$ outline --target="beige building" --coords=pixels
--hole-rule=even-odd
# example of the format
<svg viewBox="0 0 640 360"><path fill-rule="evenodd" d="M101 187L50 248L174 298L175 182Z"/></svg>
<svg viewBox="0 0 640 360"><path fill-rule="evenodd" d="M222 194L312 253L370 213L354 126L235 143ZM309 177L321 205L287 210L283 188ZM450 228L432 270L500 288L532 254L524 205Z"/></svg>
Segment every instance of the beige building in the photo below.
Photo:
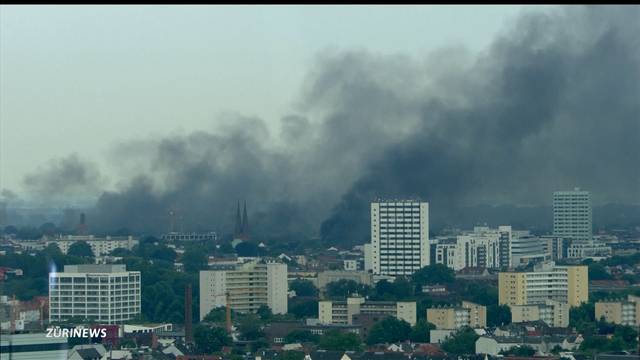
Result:
<svg viewBox="0 0 640 360"><path fill-rule="evenodd" d="M228 297L231 309L240 312L253 312L263 305L268 306L274 314L287 314L287 294L288 290L287 273L287 265L283 263L254 260L246 263L230 266L222 266L217 269L200 271L199 279L200 297L200 321L214 308L226 306Z"/></svg>
<svg viewBox="0 0 640 360"><path fill-rule="evenodd" d="M544 304L520 305L512 305L510 306L512 318L512 323L535 321L541 320L551 327L569 327L569 316L570 306L566 303L550 300L546 300Z"/></svg>
<svg viewBox="0 0 640 360"><path fill-rule="evenodd" d="M333 301L329 300L319 301L319 322L323 324L346 324L351 325L353 322L353 315L363 314L380 315L388 315L405 321L412 325L416 325L416 302L400 302L378 301L367 301L363 298L349 298L345 301Z"/></svg>
<svg viewBox="0 0 640 360"><path fill-rule="evenodd" d="M373 285L372 274L367 272L353 271L324 271L317 274L317 286L322 292L326 289L327 284L341 280L352 280L360 284L369 285Z"/></svg>
<svg viewBox="0 0 640 360"><path fill-rule="evenodd" d="M509 305L522 305L545 304L546 300L552 300L573 306L577 306L588 301L588 271L587 266L556 266L553 261L537 264L532 272L499 272L499 303Z"/></svg>
<svg viewBox="0 0 640 360"><path fill-rule="evenodd" d="M446 329L444 330L457 329L467 326L474 328L482 328L486 327L486 307L481 305L466 301L463 301L461 307L447 307L431 308L427 309L427 321L435 325L437 330Z"/></svg>
<svg viewBox="0 0 640 360"><path fill-rule="evenodd" d="M616 324L632 326L640 326L640 297L631 295L630 294L625 302L625 300L613 301L606 301L596 302L595 307L595 314L596 320L603 318L608 322Z"/></svg>

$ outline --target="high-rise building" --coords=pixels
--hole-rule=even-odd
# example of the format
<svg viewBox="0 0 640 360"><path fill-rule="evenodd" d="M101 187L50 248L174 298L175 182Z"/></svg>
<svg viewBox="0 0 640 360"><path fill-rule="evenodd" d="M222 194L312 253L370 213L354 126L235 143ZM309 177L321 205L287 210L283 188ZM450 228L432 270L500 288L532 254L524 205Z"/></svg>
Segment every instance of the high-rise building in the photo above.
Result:
<svg viewBox="0 0 640 360"><path fill-rule="evenodd" d="M371 203L371 212L372 266L374 274L393 275L410 275L421 268L429 264L429 212L428 203L414 200L392 200Z"/></svg>
<svg viewBox="0 0 640 360"><path fill-rule="evenodd" d="M554 262L550 261L536 264L532 272L518 271L499 272L499 303L509 305L522 305L545 304L548 299L576 306L588 301L588 273L587 266L556 266Z"/></svg>
<svg viewBox="0 0 640 360"><path fill-rule="evenodd" d="M121 323L134 318L141 313L141 300L140 271L126 271L125 265L64 265L64 272L53 272L49 274L49 321L58 322L67 320L71 318L81 318L108 324Z"/></svg>
<svg viewBox="0 0 640 360"><path fill-rule="evenodd" d="M467 326L474 328L482 328L486 327L486 307L467 301L463 301L461 306L454 307L450 306L436 307L427 309L427 321L435 325L437 329L442 330L440 329L452 330Z"/></svg>
<svg viewBox="0 0 640 360"><path fill-rule="evenodd" d="M592 240L592 218L591 197L589 191L581 191L579 187L571 191L558 191L553 194L553 235L570 239L579 242L584 242Z"/></svg>
<svg viewBox="0 0 640 360"><path fill-rule="evenodd" d="M318 304L319 316L319 322L322 324L353 324L353 317L357 315L368 315L391 316L407 322L413 326L416 324L416 302L367 301L363 298L359 297L351 297L344 301L321 300Z"/></svg>
<svg viewBox="0 0 640 360"><path fill-rule="evenodd" d="M255 312L262 305L268 306L274 314L287 314L288 286L287 275L287 265L283 263L254 260L241 264L226 266L219 266L211 270L200 271L199 279L200 303L200 321L213 309L226 306L228 300L231 309L238 312Z"/></svg>

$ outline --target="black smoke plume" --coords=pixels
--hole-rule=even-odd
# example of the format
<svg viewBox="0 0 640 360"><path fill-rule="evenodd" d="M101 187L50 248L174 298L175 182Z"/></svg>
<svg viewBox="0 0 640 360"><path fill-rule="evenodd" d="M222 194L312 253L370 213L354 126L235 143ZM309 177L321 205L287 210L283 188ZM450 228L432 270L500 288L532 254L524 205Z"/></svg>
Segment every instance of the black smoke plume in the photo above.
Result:
<svg viewBox="0 0 640 360"><path fill-rule="evenodd" d="M164 232L170 227L169 211L175 211L174 226L188 230L212 229L231 232L236 201L247 199L254 235L318 234L329 244L359 243L368 240L368 202L377 198L418 197L430 202L432 222L443 225L460 223L466 207L481 204L549 205L552 191L579 186L592 192L595 203L640 203L640 6L611 7L560 7L550 12L524 14L477 56L459 48L444 49L424 58L357 51L321 54L306 81L296 114L283 118L279 134L270 130L261 119L229 116L225 127L214 132L200 132L119 145L114 155L124 171L134 176L116 191L103 193L89 217L100 229L128 228L139 232Z"/></svg>

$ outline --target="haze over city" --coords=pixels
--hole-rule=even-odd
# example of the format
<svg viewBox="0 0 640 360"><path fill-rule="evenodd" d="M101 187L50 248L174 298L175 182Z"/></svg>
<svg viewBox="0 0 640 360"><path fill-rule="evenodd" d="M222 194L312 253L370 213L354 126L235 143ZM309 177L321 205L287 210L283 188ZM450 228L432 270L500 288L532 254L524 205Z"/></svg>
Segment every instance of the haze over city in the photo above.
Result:
<svg viewBox="0 0 640 360"><path fill-rule="evenodd" d="M112 231L122 227L139 233L166 230L168 211L178 212L186 229L231 229L235 202L246 199L256 227L268 232L303 233L337 239L359 237L367 231L367 203L379 197L417 197L430 200L435 218L465 217L460 208L476 205L550 206L551 192L578 186L592 191L594 204L640 204L640 156L639 85L638 8L602 7L450 6L414 7L212 7L66 7L3 7L1 13L0 50L0 186L6 206L83 208L95 230Z"/></svg>

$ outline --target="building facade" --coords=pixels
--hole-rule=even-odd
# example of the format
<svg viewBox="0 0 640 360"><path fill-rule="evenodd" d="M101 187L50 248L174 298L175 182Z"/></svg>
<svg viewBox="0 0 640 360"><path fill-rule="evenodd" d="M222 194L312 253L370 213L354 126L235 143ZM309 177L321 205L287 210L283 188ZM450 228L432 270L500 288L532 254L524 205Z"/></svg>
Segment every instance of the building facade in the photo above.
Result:
<svg viewBox="0 0 640 360"><path fill-rule="evenodd" d="M455 307L439 307L427 309L427 321L435 325L437 330L453 330L468 326L474 328L482 328L486 327L486 307L481 305L466 301L463 301L461 306Z"/></svg>
<svg viewBox="0 0 640 360"><path fill-rule="evenodd" d="M456 271L466 268L483 268L498 269L502 267L508 267L511 265L512 239L512 231L511 226L500 226L496 229L483 226L474 227L473 231L466 232L455 237L445 238L439 239L432 244L432 249L435 253L432 258L435 263L439 264L443 264Z"/></svg>
<svg viewBox="0 0 640 360"><path fill-rule="evenodd" d="M86 319L106 324L122 323L138 316L141 312L141 276L139 271L126 271L125 265L66 265L63 272L53 272L49 274L49 322L59 322L74 318Z"/></svg>
<svg viewBox="0 0 640 360"><path fill-rule="evenodd" d="M371 211L372 267L374 274L379 274L396 276L400 275L407 276L425 266L429 265L430 254L429 239L429 203L411 200L371 202Z"/></svg>
<svg viewBox="0 0 640 360"><path fill-rule="evenodd" d="M558 191L553 194L553 235L571 239L579 242L586 241L590 241L592 237L592 218L591 197L589 191L581 191L579 187L571 191Z"/></svg>
<svg viewBox="0 0 640 360"><path fill-rule="evenodd" d="M24 334L3 334L0 337L0 360L67 360L69 351L68 339L61 337L47 337L47 333L28 333Z"/></svg>
<svg viewBox="0 0 640 360"><path fill-rule="evenodd" d="M371 273L358 271L350 271L330 270L319 272L317 275L316 286L322 291L326 290L327 284L332 282L336 282L342 280L351 280L356 282L360 284L369 285L369 286L373 284L373 276Z"/></svg>
<svg viewBox="0 0 640 360"><path fill-rule="evenodd" d="M566 303L550 300L546 300L544 304L520 305L514 305L510 306L512 318L512 323L528 322L541 320L551 327L569 327L569 316L570 306Z"/></svg>
<svg viewBox="0 0 640 360"><path fill-rule="evenodd" d="M509 305L521 305L544 304L547 299L569 304L569 306L577 306L588 301L588 273L587 266L556 266L553 261L536 264L533 272L526 272L508 271L499 273L499 303Z"/></svg>
<svg viewBox="0 0 640 360"><path fill-rule="evenodd" d="M319 322L322 324L343 324L352 325L354 315L364 314L365 315L371 315L392 316L398 319L404 320L413 326L416 322L416 302L399 302L377 301L367 301L363 298L347 298L347 301L339 301L323 300L318 302L319 316Z"/></svg>
<svg viewBox="0 0 640 360"><path fill-rule="evenodd" d="M636 326L640 326L640 297L631 295L628 295L628 299L613 301L614 300L596 302L595 307L595 314L596 320L603 318L608 322L621 325Z"/></svg>
<svg viewBox="0 0 640 360"><path fill-rule="evenodd" d="M287 265L283 263L254 260L246 263L228 266L222 266L216 269L200 271L199 277L200 293L200 321L213 309L226 306L228 299L231 309L238 312L255 312L262 305L268 306L274 314L287 314L287 294L288 290L287 271Z"/></svg>
<svg viewBox="0 0 640 360"><path fill-rule="evenodd" d="M94 256L102 256L107 255L112 251L118 248L123 248L131 251L135 245L138 245L138 240L132 236L122 237L117 237L107 236L103 238L92 235L67 235L45 240L45 245L54 244L58 246L62 253L66 254L71 246L72 245L77 242L82 241L86 242L91 248Z"/></svg>

